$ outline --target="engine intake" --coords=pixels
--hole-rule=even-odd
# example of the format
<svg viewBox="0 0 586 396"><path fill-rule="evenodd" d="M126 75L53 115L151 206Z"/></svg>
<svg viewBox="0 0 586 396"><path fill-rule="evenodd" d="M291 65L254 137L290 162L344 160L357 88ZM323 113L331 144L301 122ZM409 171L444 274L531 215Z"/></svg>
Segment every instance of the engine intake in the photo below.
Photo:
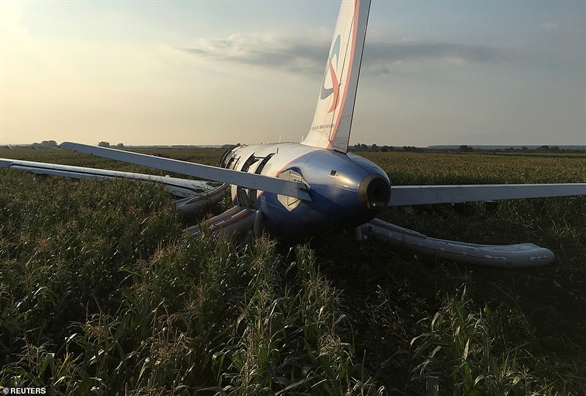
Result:
<svg viewBox="0 0 586 396"><path fill-rule="evenodd" d="M391 195L391 190L389 182L378 174L371 174L362 180L359 185L358 191L359 199L362 205L369 209L378 211L387 206Z"/></svg>

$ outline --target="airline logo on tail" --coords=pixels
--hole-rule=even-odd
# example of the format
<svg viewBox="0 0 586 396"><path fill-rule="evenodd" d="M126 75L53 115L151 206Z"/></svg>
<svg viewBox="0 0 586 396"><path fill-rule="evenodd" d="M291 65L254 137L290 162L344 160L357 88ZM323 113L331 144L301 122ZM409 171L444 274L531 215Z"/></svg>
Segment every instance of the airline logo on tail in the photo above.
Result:
<svg viewBox="0 0 586 396"><path fill-rule="evenodd" d="M343 0L338 17L329 54L314 116L308 135L302 140L301 144L346 152L349 140L360 67L370 4L370 0Z"/></svg>
<svg viewBox="0 0 586 396"><path fill-rule="evenodd" d="M333 94L333 98L331 106L328 111L329 114L337 107L339 95L339 82L336 74L336 70L338 66L340 46L340 35L337 35L328 60L329 73L330 78L332 86L332 88L325 88L326 81L328 76L328 73L325 73L320 96L321 100L324 100ZM335 66L332 64L335 57Z"/></svg>

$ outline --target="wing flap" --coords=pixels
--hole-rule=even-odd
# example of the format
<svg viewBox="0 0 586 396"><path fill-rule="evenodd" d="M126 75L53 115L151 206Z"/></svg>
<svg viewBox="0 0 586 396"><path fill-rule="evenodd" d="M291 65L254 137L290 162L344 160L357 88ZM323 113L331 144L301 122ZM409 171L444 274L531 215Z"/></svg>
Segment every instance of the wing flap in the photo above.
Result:
<svg viewBox="0 0 586 396"><path fill-rule="evenodd" d="M459 203L477 201L486 201L486 202L510 199L543 198L567 196L586 195L586 183L569 183L567 184L514 184L492 185L441 185L427 186L423 185L413 186L393 186L391 190L391 197L388 206L397 206L431 204L450 203Z"/></svg>

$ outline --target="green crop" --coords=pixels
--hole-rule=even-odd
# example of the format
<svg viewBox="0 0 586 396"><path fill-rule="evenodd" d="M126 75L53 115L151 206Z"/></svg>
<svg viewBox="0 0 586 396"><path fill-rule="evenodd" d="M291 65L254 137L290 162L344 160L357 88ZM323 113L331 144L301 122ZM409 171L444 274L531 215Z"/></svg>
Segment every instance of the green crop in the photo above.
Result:
<svg viewBox="0 0 586 396"><path fill-rule="evenodd" d="M0 178L0 387L45 387L50 395L220 394L315 395L395 394L462 395L586 395L586 199L579 197L386 209L379 217L433 236L482 243L534 242L552 249L558 258L552 265L542 268L510 271L455 264L369 241L359 243L346 233L309 245L289 246L265 236L253 241L234 241L231 236L205 232L198 240L184 234L185 221L174 210L173 201L164 188L155 184L119 180L103 182L50 178L39 184L27 173L1 169ZM364 153L386 170L395 184L582 182L586 179L586 158L577 154L570 155L407 153ZM144 168L54 150L0 149L0 156L144 172ZM162 149L157 154L216 165L222 150Z"/></svg>

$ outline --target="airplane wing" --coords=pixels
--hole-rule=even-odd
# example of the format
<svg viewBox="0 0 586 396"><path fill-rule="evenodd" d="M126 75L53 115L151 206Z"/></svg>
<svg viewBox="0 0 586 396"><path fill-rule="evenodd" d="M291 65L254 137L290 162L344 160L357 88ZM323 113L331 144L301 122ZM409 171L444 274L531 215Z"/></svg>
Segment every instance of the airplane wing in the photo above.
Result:
<svg viewBox="0 0 586 396"><path fill-rule="evenodd" d="M466 243L429 237L414 231L374 218L357 229L357 238L368 236L373 237L377 240L435 256L439 258L486 266L512 268L531 267L545 265L553 261L554 255L550 250L530 243L507 245L490 245ZM481 185L433 185L395 186L391 187L391 197L387 206L401 206L454 203L481 201L487 202L512 199L542 198L586 195L586 183L566 183L562 184L503 184Z"/></svg>
<svg viewBox="0 0 586 396"><path fill-rule="evenodd" d="M138 180L151 181L165 184L170 191L174 195L178 197L187 197L196 195L207 192L214 188L204 181L192 180L177 178L119 171L72 166L38 162L17 160L0 158L0 168L8 168L32 172L39 181L45 176L50 175L78 179L99 179L126 178Z"/></svg>
<svg viewBox="0 0 586 396"><path fill-rule="evenodd" d="M8 168L31 172L35 175L35 179L40 181L49 175L78 179L95 179L99 180L119 178L123 178L161 183L177 198L175 202L178 210L182 212L187 213L204 208L220 201L229 186L228 184L211 183L206 181L193 180L163 176L159 176L144 174L65 165L8 159L0 158L0 168Z"/></svg>
<svg viewBox="0 0 586 396"><path fill-rule="evenodd" d="M307 184L255 174L171 159L102 147L92 146L69 142L65 142L60 145L60 148L68 150L150 167L162 170L230 184L252 189L265 191L287 196L295 197L303 200L311 201Z"/></svg>
<svg viewBox="0 0 586 396"><path fill-rule="evenodd" d="M487 202L510 199L543 198L582 195L586 195L586 183L568 183L564 184L516 184L484 185L437 185L391 186L391 196L388 206L398 206L432 204L449 203L459 203L477 201L483 201Z"/></svg>

